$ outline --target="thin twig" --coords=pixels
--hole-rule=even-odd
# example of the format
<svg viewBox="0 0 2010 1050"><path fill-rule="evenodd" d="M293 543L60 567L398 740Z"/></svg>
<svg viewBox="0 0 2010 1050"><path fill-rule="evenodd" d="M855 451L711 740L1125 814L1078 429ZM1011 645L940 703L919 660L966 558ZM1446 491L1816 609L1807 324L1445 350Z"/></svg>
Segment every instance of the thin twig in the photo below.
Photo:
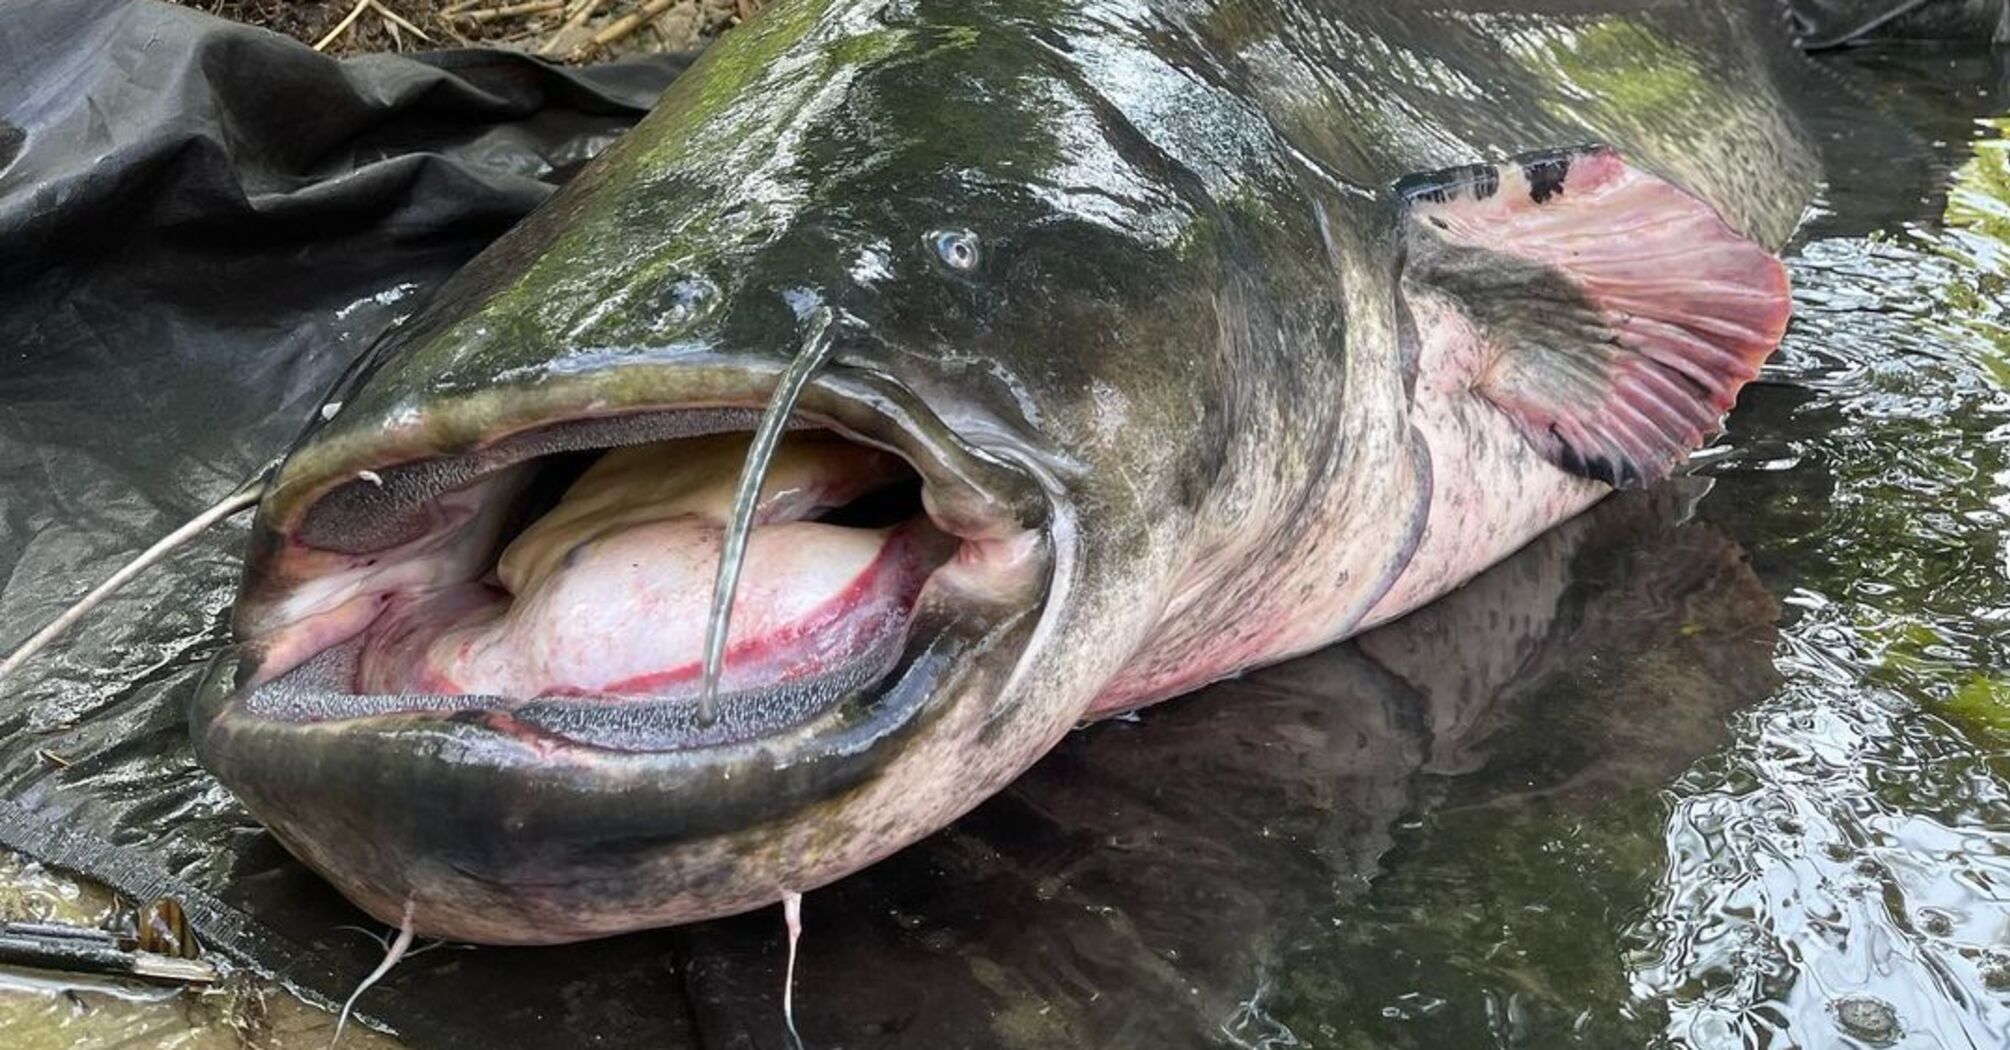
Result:
<svg viewBox="0 0 2010 1050"><path fill-rule="evenodd" d="M482 0L455 0L455 2L448 5L439 12L442 17L450 17L475 6Z"/></svg>
<svg viewBox="0 0 2010 1050"><path fill-rule="evenodd" d="M364 11L370 8L374 0L359 0L355 7L323 37L312 45L312 50L319 52L323 51L354 24Z"/></svg>
<svg viewBox="0 0 2010 1050"><path fill-rule="evenodd" d="M532 14L537 14L564 10L564 0L529 0L525 2L505 6L471 11L458 15L458 19L480 23Z"/></svg>
<svg viewBox="0 0 2010 1050"><path fill-rule="evenodd" d="M570 61L579 62L587 59L600 50L627 37L641 26L684 0L648 0L642 6L605 27L586 42L567 56Z"/></svg>
<svg viewBox="0 0 2010 1050"><path fill-rule="evenodd" d="M578 30L596 14L604 4L606 0L580 0L576 7L560 27L554 31L538 50L537 54L546 55L554 53L565 36Z"/></svg>
<svg viewBox="0 0 2010 1050"><path fill-rule="evenodd" d="M418 27L395 12L379 0L366 0L382 17L417 36L428 43L434 43L431 37Z"/></svg>

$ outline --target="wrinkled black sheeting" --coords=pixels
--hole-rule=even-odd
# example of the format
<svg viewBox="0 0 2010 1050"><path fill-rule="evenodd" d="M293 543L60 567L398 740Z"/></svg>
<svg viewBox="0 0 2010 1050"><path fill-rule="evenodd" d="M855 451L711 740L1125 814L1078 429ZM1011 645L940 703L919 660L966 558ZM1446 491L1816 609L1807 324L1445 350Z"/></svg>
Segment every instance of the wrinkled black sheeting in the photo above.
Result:
<svg viewBox="0 0 2010 1050"><path fill-rule="evenodd" d="M149 0L8 0L0 17L0 648L10 648L122 560L223 494L285 448L338 372L370 341L644 112L685 61L667 58L570 72L520 55L476 51L335 61L279 36ZM178 896L210 945L328 999L344 997L382 949L362 936L334 929L360 916L283 853L189 757L183 709L199 665L218 646L244 537L222 529L111 603L76 636L0 689L0 842L139 896ZM597 947L590 957L484 955L482 963L374 994L364 1008L426 1046L576 1046L614 1029L628 1045L679 1045L689 1022L659 941Z"/></svg>
<svg viewBox="0 0 2010 1050"><path fill-rule="evenodd" d="M1819 50L1896 40L2010 44L2010 0L1789 0L1796 33L1805 48Z"/></svg>

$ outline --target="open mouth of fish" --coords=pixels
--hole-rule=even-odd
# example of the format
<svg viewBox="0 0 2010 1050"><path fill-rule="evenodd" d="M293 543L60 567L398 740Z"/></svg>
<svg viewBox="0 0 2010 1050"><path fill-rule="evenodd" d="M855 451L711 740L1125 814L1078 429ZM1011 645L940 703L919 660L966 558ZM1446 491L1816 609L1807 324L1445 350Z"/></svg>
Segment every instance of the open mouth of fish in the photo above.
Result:
<svg viewBox="0 0 2010 1050"><path fill-rule="evenodd" d="M967 804L959 793L932 798L927 821L900 820L922 786L989 777L940 741L976 738L1035 653L1071 550L1040 461L970 417L947 423L921 397L877 372L831 363L801 389L762 473L713 702L701 698L706 631L730 510L776 380L774 371L737 361L549 378L536 386L436 394L384 416L336 414L291 453L261 503L234 623L238 643L218 657L189 709L197 755L289 849L386 922L408 915L428 934L483 943L555 943L748 909L855 868L927 831Z"/></svg>
<svg viewBox="0 0 2010 1050"><path fill-rule="evenodd" d="M1041 533L1004 510L1014 500L979 478L1001 473L961 445L922 438L883 418L871 434L806 408L791 417L766 470L744 550L715 697L702 699L707 621L733 501L759 414L754 407L704 404L571 419L518 430L469 450L370 469L326 487L277 537L270 561L284 587L239 624L257 658L240 668L236 713L269 723L335 728L358 719L446 720L493 729L541 751L575 747L649 754L841 736L848 730L890 729L916 714L961 653L1030 604L1046 575Z"/></svg>

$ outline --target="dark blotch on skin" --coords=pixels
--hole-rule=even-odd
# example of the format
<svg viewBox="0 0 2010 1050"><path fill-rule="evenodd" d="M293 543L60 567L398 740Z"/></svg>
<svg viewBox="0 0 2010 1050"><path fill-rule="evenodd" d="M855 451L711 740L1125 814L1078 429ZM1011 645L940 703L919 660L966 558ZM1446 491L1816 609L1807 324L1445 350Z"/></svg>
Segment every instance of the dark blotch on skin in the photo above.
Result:
<svg viewBox="0 0 2010 1050"><path fill-rule="evenodd" d="M1568 472L1620 488L1640 487L1644 479L1636 466L1630 462L1614 460L1602 455L1584 456L1552 427L1549 432L1557 439L1557 465Z"/></svg>
<svg viewBox="0 0 2010 1050"><path fill-rule="evenodd" d="M1523 170L1530 187L1530 198L1537 204L1545 203L1553 196L1561 192L1569 170L1571 159L1569 154L1557 153L1531 159L1525 162Z"/></svg>

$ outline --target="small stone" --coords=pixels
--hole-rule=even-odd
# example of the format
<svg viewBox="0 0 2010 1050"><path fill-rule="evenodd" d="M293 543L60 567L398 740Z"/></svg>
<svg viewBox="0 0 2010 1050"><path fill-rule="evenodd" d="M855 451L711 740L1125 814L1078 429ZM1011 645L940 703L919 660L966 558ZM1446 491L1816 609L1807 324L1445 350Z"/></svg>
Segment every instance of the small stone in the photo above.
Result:
<svg viewBox="0 0 2010 1050"><path fill-rule="evenodd" d="M1890 1004L1871 996L1854 996L1837 1000L1831 1005L1837 1023L1847 1034L1879 1046L1888 1045L1896 1039L1900 1031L1897 1014Z"/></svg>
<svg viewBox="0 0 2010 1050"><path fill-rule="evenodd" d="M1955 925L1952 917L1945 913L1935 910L1922 910L1917 919L1917 925L1924 932L1932 936L1941 937L1949 936L1954 931Z"/></svg>

